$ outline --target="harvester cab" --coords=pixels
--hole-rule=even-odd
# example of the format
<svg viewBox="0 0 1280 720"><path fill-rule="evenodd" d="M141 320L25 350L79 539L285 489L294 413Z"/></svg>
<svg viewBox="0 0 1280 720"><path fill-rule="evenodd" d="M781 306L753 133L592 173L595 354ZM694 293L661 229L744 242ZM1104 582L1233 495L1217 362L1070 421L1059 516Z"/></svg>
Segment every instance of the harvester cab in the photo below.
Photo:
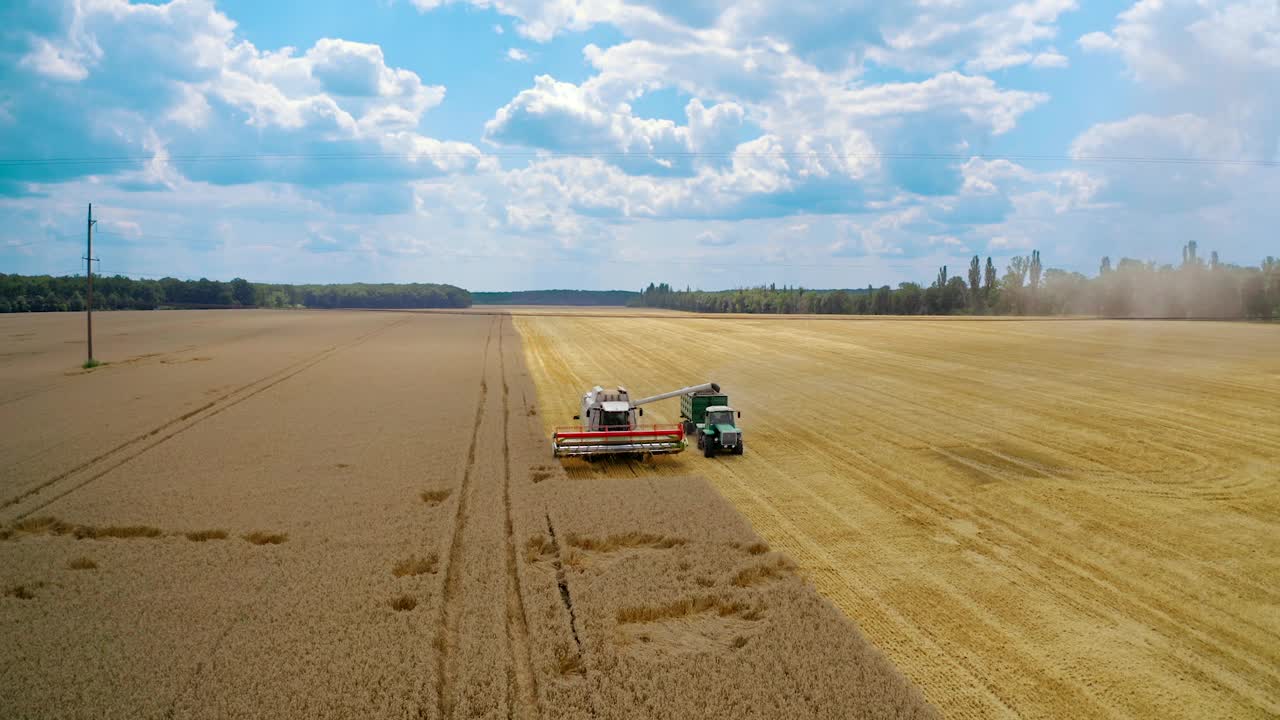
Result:
<svg viewBox="0 0 1280 720"><path fill-rule="evenodd" d="M619 387L611 392L598 385L583 395L580 414L573 418L583 423L579 426L555 428L552 440L554 457L594 457L606 455L634 455L679 453L687 447L684 428L682 424L663 424L642 425L638 420L643 414L642 405L659 400L693 392L718 390L718 384L706 383L632 401L626 388Z"/></svg>
<svg viewBox="0 0 1280 720"><path fill-rule="evenodd" d="M744 450L743 431L735 424L742 414L728 405L728 397L716 387L714 391L706 390L685 394L681 400L681 418L686 435L696 438L697 445L707 458L719 452L743 455Z"/></svg>

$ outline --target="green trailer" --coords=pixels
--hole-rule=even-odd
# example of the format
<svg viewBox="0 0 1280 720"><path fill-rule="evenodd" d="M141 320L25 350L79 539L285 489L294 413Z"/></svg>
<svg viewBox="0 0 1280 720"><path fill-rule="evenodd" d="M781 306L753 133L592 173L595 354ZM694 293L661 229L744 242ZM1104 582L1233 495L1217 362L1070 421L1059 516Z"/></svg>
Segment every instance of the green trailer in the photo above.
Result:
<svg viewBox="0 0 1280 720"><path fill-rule="evenodd" d="M694 438L706 457L713 457L718 451L741 455L744 451L743 432L735 423L742 415L728 405L728 395L716 391L706 390L684 394L681 398L681 419L687 437Z"/></svg>

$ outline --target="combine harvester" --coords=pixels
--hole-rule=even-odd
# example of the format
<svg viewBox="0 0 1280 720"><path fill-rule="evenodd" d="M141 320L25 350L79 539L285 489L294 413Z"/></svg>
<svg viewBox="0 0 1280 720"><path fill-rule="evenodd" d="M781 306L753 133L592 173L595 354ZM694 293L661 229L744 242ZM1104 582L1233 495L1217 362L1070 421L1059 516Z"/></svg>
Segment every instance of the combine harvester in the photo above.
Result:
<svg viewBox="0 0 1280 720"><path fill-rule="evenodd" d="M638 419L643 413L642 405L664 399L706 391L719 393L719 386L713 382L684 388L632 401L626 388L619 387L612 393L597 385L583 396L581 413L573 418L582 421L582 426L560 427L553 432L552 444L554 457L578 457L591 458L610 455L646 455L680 453L687 447L685 428L680 424L640 426Z"/></svg>

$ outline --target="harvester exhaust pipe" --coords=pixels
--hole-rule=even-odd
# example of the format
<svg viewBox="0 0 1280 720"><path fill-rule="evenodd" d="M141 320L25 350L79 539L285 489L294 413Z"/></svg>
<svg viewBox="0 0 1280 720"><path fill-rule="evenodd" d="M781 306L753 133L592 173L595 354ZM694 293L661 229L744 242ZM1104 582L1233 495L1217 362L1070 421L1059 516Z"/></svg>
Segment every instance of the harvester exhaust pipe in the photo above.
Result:
<svg viewBox="0 0 1280 720"><path fill-rule="evenodd" d="M687 387L672 391L636 400L630 403L634 407L660 400L703 391L709 391L715 393L720 393L720 387L717 383L709 382L700 385Z"/></svg>

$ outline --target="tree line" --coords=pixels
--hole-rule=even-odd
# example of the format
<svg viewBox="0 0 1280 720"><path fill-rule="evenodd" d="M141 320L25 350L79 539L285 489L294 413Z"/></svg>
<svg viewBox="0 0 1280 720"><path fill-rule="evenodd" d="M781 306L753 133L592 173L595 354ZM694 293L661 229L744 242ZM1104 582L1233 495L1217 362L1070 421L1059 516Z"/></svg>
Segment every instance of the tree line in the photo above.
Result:
<svg viewBox="0 0 1280 720"><path fill-rule="evenodd" d="M471 306L471 294L462 288L441 284L309 284L299 285L255 283L239 278L226 282L206 279L182 280L175 278L135 279L118 276L94 276L94 310L146 310L169 307L374 308L458 308ZM29 276L0 273L0 312L35 312L80 311L86 309L86 279L82 276Z"/></svg>
<svg viewBox="0 0 1280 720"><path fill-rule="evenodd" d="M964 275L952 275L944 265L928 287L912 281L878 288L817 290L773 285L719 291L677 290L665 283L648 285L633 305L712 313L915 315L1095 315L1109 317L1196 318L1280 318L1280 260L1269 256L1257 267L1222 263L1215 251L1206 259L1200 256L1196 241L1184 246L1180 265L1162 264L1123 258L1114 264L1109 256L1101 259L1098 276L1088 277L1080 273L1044 267L1039 251L1012 258L1001 275L990 257L973 256Z"/></svg>
<svg viewBox="0 0 1280 720"><path fill-rule="evenodd" d="M625 306L639 297L639 292L620 290L597 291L583 290L553 289L549 290L515 291L505 292L471 292L473 301L477 305L553 305L576 306Z"/></svg>

